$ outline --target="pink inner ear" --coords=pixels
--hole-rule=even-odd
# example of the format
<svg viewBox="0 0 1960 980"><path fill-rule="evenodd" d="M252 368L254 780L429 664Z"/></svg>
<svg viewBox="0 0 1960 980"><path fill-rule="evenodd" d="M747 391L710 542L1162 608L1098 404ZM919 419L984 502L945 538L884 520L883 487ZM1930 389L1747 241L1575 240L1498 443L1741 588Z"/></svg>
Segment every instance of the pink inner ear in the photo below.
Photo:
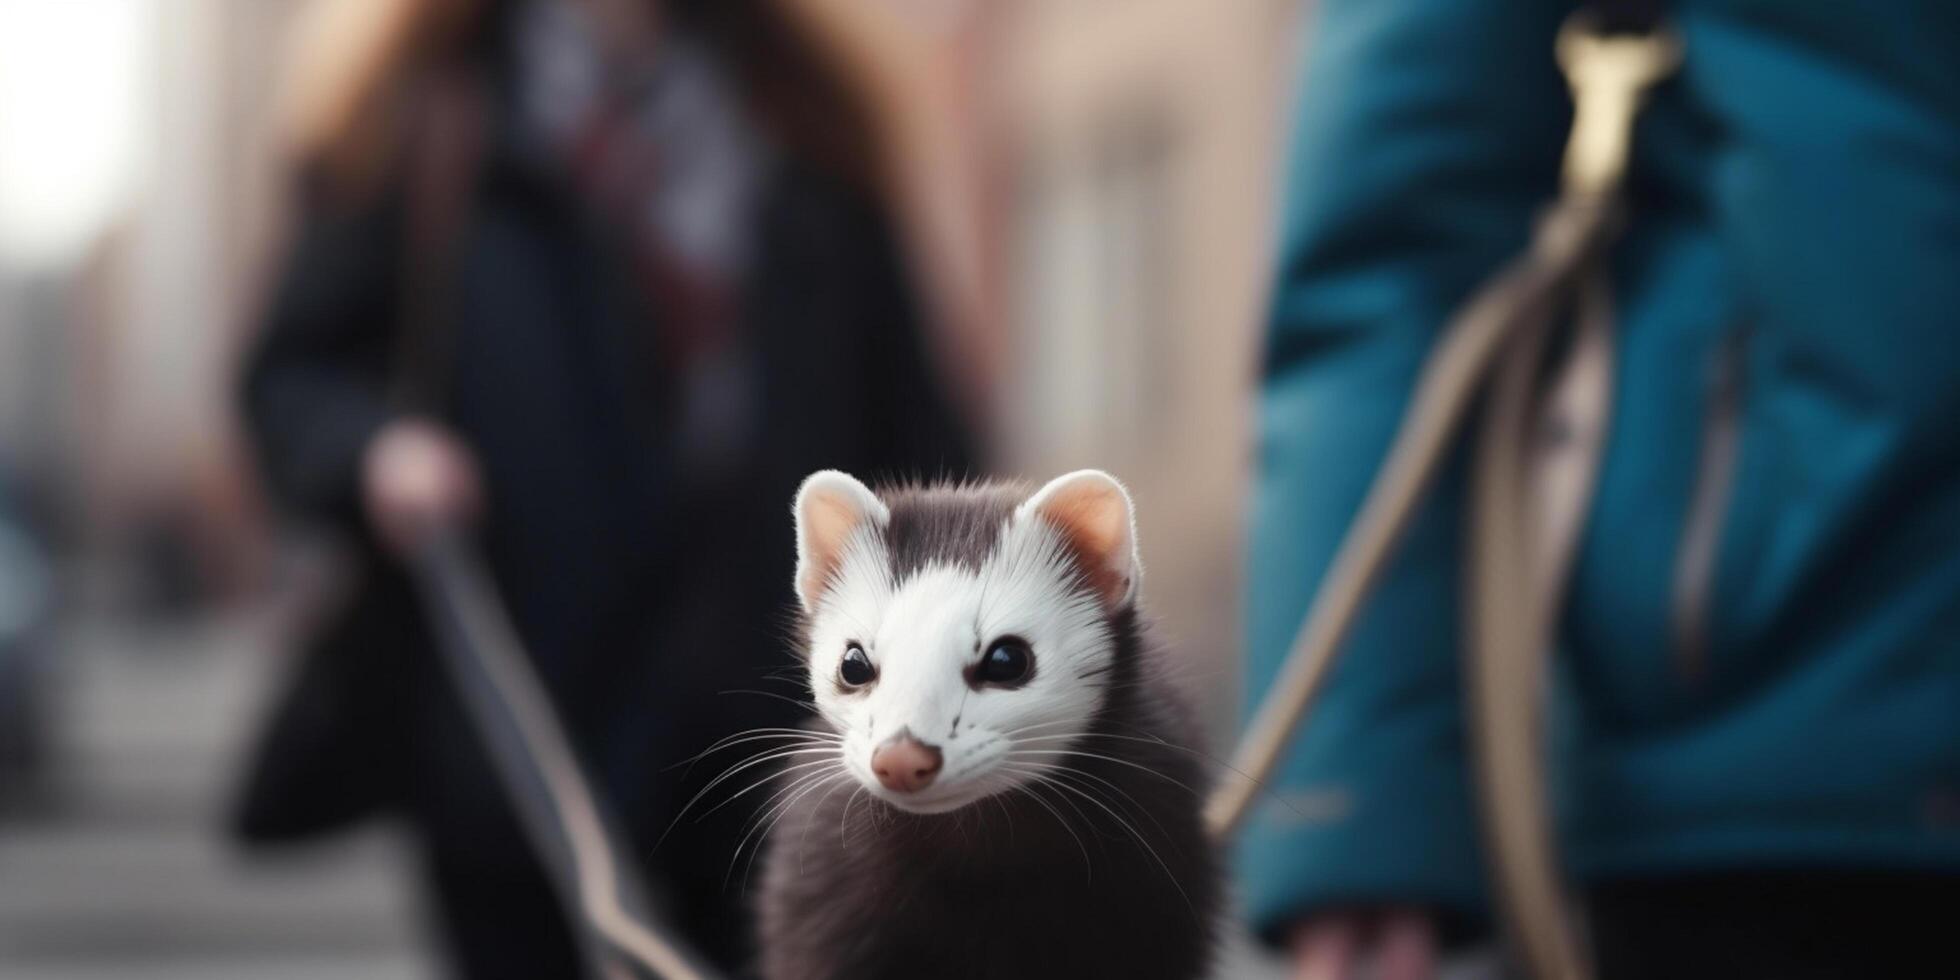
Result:
<svg viewBox="0 0 1960 980"><path fill-rule="evenodd" d="M806 502L801 524L806 562L798 585L805 601L813 605L823 589L837 570L851 535L866 518L852 501L831 493L813 494Z"/></svg>
<svg viewBox="0 0 1960 980"><path fill-rule="evenodd" d="M1077 564L1092 588L1108 605L1121 602L1129 590L1129 522L1126 504L1119 490L1107 485L1087 484L1063 489L1041 503L1039 511L1043 517L1060 530Z"/></svg>

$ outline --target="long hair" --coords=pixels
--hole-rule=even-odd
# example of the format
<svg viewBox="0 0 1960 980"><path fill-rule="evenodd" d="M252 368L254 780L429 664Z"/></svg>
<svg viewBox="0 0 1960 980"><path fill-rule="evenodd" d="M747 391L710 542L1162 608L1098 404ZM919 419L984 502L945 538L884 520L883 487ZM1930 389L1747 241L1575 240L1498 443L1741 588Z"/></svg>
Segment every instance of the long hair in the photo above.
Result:
<svg viewBox="0 0 1960 980"><path fill-rule="evenodd" d="M287 45L287 70L280 95L280 142L288 168L316 177L340 191L370 190L386 172L401 131L401 113L415 74L455 47L469 25L482 20L488 0L313 0L299 13Z"/></svg>
<svg viewBox="0 0 1960 980"><path fill-rule="evenodd" d="M282 101L282 141L289 168L316 178L338 193L365 194L389 178L416 86L445 64L468 63L487 68L492 37L509 0L313 0L295 23ZM880 179L874 129L862 94L851 90L835 53L819 50L796 17L772 0L667 0L659 5L667 21L707 42L735 78L749 112L788 152L851 182L869 185Z"/></svg>
<svg viewBox="0 0 1960 980"><path fill-rule="evenodd" d="M851 82L852 73L844 62L854 56L822 41L823 34L806 22L802 5L781 0L666 0L663 7L679 27L701 38L713 48L737 80L750 113L765 131L793 154L855 184L868 185L884 182L884 153L873 117L872 98Z"/></svg>

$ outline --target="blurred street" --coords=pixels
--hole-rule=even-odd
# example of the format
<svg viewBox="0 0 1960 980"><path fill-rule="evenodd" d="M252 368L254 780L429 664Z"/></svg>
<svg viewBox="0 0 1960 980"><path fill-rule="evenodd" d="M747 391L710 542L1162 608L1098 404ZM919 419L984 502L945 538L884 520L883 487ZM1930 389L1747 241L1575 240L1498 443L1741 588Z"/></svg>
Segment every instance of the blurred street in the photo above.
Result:
<svg viewBox="0 0 1960 980"><path fill-rule="evenodd" d="M222 816L236 757L254 724L276 660L270 652L280 613L268 602L257 608L159 625L85 613L58 624L51 781L23 813L0 825L0 975L15 980L338 978L377 980L428 976L403 848L376 831L296 858L250 860L221 836Z"/></svg>
<svg viewBox="0 0 1960 980"><path fill-rule="evenodd" d="M23 810L0 822L0 977L15 980L424 980L436 971L423 939L407 849L381 828L300 856L256 857L243 853L222 836L223 813L241 752L278 677L277 642L291 604L273 597L255 606L161 625L154 619L89 610L60 622L54 641L63 654L51 692L55 725L50 781ZM1262 979L1278 971L1234 935L1215 975Z"/></svg>
<svg viewBox="0 0 1960 980"><path fill-rule="evenodd" d="M0 980L558 980L626 949L590 874L644 880L665 931L720 976L1193 972L1216 904L1214 978L1596 976L1603 980L1808 980L1929 975L1960 897L1960 209L1960 5L1578 0L1566 4L1221 0L0 0ZM1223 888L1153 890L1179 877L1117 800L1194 854L1220 844ZM847 787L828 862L789 834ZM460 543L494 603L426 571ZM1094 886L1044 894L1038 876L1079 849ZM1002 486L1094 470L1071 494L1011 500ZM1203 778L1121 756L1168 747L1213 760ZM1021 789L1071 836L1012 833ZM750 846L767 889L761 902L730 874ZM1101 768L1189 789L1130 794ZM1104 828L1143 847L1091 857ZM1137 953L1138 967L1051 952Z"/></svg>

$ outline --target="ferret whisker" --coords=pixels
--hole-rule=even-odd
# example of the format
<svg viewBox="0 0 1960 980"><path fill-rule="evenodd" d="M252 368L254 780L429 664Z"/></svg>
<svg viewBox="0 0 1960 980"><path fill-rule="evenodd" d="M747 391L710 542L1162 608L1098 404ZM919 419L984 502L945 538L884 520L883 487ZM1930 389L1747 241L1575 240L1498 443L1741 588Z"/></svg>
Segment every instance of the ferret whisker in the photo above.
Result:
<svg viewBox="0 0 1960 980"><path fill-rule="evenodd" d="M776 752L806 753L820 751L841 752L841 740L836 742L820 739L788 739L777 736L756 739L767 743L757 748L749 755L737 760L735 765L740 766L755 760L760 756ZM682 778L688 778L698 761L684 771ZM722 775L741 770L731 768L723 771ZM719 775L710 785L719 780ZM731 748L739 742L726 747Z"/></svg>
<svg viewBox="0 0 1960 980"><path fill-rule="evenodd" d="M758 757L753 756L721 773L704 786L678 811L652 847L656 851L679 823L696 804L717 786L738 773L773 760L814 753L835 753L835 749L831 747L780 749L771 746Z"/></svg>
<svg viewBox="0 0 1960 980"><path fill-rule="evenodd" d="M1075 793L1103 810L1137 841L1158 865L1172 885L1178 892L1193 915L1197 915L1197 909L1177 879L1175 874L1139 829L1096 796L1080 788L1061 781L1050 781L1048 785Z"/></svg>
<svg viewBox="0 0 1960 980"><path fill-rule="evenodd" d="M826 774L818 774L807 781L804 788L778 806L766 826L759 825L760 833L755 835L755 847L751 850L749 861L745 867L743 890L745 895L755 859L773 829L794 807L804 797L838 779L850 778L849 773L839 766L837 772ZM739 845L735 856L739 858L741 849ZM727 888L727 880L725 875L723 887ZM732 874L733 865L732 861L729 870Z"/></svg>
<svg viewBox="0 0 1960 980"><path fill-rule="evenodd" d="M758 787L768 785L770 781L793 772L798 772L819 766L838 764L834 758L825 758L786 766L778 772L769 774L698 815L695 822L700 822Z"/></svg>
<svg viewBox="0 0 1960 980"><path fill-rule="evenodd" d="M812 738L799 735L770 733L749 735L724 740L687 759L676 762L666 767L663 772L684 766L691 768L711 755L739 745L762 741L776 742L783 746L798 745L835 745L841 743L841 738Z"/></svg>
<svg viewBox="0 0 1960 980"><path fill-rule="evenodd" d="M1011 749L1006 751L1006 756L1025 758L1047 756L1056 756L1060 757L1075 756L1101 760L1130 767L1149 774L1197 796L1202 796L1199 790L1183 782L1144 765L1114 756L1086 751L1076 747L1063 749Z"/></svg>
<svg viewBox="0 0 1960 980"><path fill-rule="evenodd" d="M807 868L806 859L809 851L808 840L810 830L816 825L813 821L805 825L799 847L799 873L805 873ZM839 788L849 785L851 781L840 782L817 799L814 806L820 809ZM759 841L750 859L750 867L752 870L755 853L759 853L764 843ZM849 775L839 766L841 774ZM747 879L747 872L745 872L745 888ZM860 783L858 788L862 788Z"/></svg>
<svg viewBox="0 0 1960 980"><path fill-rule="evenodd" d="M807 744L838 745L843 741L841 737L824 736L816 737L794 734L771 733L748 736L730 741L713 749L710 754L720 752L735 746L754 742L769 741L788 745Z"/></svg>
<svg viewBox="0 0 1960 980"><path fill-rule="evenodd" d="M847 798L840 814L839 823L839 838L840 846L848 846L848 840L846 834L850 813L857 799L867 792L866 788L860 783L851 796Z"/></svg>
<svg viewBox="0 0 1960 980"><path fill-rule="evenodd" d="M805 773L790 779L785 779L780 787L761 804L755 808L755 813L738 844L731 854L729 865L725 872L722 886L725 891L734 868L750 839L755 836L772 815L791 802L788 798L804 785L836 775L828 771L820 770L813 773ZM762 839L767 839L766 835L758 840L758 848Z"/></svg>
<svg viewBox="0 0 1960 980"><path fill-rule="evenodd" d="M653 850L657 851L678 824L697 803L720 784L740 772L783 756L775 754L780 750L786 753L818 751L814 749L786 748L779 746L771 746L763 749L758 753L736 763L713 778L690 798L676 813L653 846Z"/></svg>
<svg viewBox="0 0 1960 980"><path fill-rule="evenodd" d="M696 795L699 797L733 776L763 763L802 755L835 754L839 752L838 746L792 743L785 745L772 745L764 747L727 768L708 782Z"/></svg>
<svg viewBox="0 0 1960 980"><path fill-rule="evenodd" d="M1031 788L1060 785L1049 778L1049 773L1036 768L1020 767L1017 771L1032 777ZM1056 797L1075 812L1082 822L1082 826L1093 833L1095 829L1095 821L1069 798L1065 796ZM1097 835L1099 849L1107 856L1106 847L1100 835Z"/></svg>
<svg viewBox="0 0 1960 980"><path fill-rule="evenodd" d="M1281 794L1274 791L1272 787L1217 756L1156 737L1143 737L1103 732L1086 731L1069 737L1115 739L1142 743L1161 747L1184 753L1234 774L1253 784L1260 794L1285 806L1303 819L1307 819L1307 814L1297 808ZM1037 741L1063 737L1052 735L1030 736L1024 741Z"/></svg>
<svg viewBox="0 0 1960 980"><path fill-rule="evenodd" d="M1091 880L1093 873L1093 861L1084 842L1066 818L1046 800L1035 791L1040 784L1039 774L1029 771L1028 775L1038 777L1035 781L1013 785L1009 792L1019 792L1026 796L1051 815L1076 843L1083 859L1085 874L1085 881Z"/></svg>
<svg viewBox="0 0 1960 980"><path fill-rule="evenodd" d="M772 734L816 738L839 738L835 733L803 727L762 726L742 730L725 736L710 745L708 751L735 740L755 735Z"/></svg>
<svg viewBox="0 0 1960 980"><path fill-rule="evenodd" d="M1007 806L1003 798L1003 794L999 792L989 793L988 798L993 802L1001 812L1006 826L1009 846L1013 846L1014 838L1013 813Z"/></svg>
<svg viewBox="0 0 1960 980"><path fill-rule="evenodd" d="M737 694L751 695L775 699L797 706L813 713L817 710L814 702L789 697L780 693L750 689L728 689L716 693L722 696Z"/></svg>
<svg viewBox="0 0 1960 980"><path fill-rule="evenodd" d="M721 738L693 756L672 765L669 769L697 761L728 746L750 740L771 737L841 740L839 736L828 733L799 728L759 727L736 732Z"/></svg>
<svg viewBox="0 0 1960 980"><path fill-rule="evenodd" d="M1081 719L1073 718L1064 718L1021 726L1000 732L1001 737L1016 737L1028 732L1060 725L1079 724Z"/></svg>
<svg viewBox="0 0 1960 980"><path fill-rule="evenodd" d="M1183 752L1203 760L1230 769L1229 764L1224 760L1205 752L1171 742L1155 736L1137 736L1090 730L1077 733L1079 737L1104 738L1138 742ZM1054 737L1044 735L1034 738L1047 738Z"/></svg>
<svg viewBox="0 0 1960 980"><path fill-rule="evenodd" d="M1057 763L1052 769L1052 773L1055 778L1067 778L1091 780L1117 794L1140 814L1154 825L1166 841L1173 837L1153 813L1131 794L1116 783L1099 775ZM1111 802L1117 802L1113 796Z"/></svg>

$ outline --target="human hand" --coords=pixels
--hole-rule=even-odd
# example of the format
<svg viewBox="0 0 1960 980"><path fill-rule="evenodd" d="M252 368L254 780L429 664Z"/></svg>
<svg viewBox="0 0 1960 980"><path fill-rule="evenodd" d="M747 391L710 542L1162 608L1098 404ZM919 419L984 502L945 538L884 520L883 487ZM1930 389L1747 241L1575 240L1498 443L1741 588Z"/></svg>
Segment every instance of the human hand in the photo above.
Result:
<svg viewBox="0 0 1960 980"><path fill-rule="evenodd" d="M1417 909L1402 908L1368 912L1338 911L1316 916L1296 925L1290 935L1289 946L1293 980L1353 980L1364 977L1374 980L1433 980L1437 972L1437 942L1433 917Z"/></svg>
<svg viewBox="0 0 1960 980"><path fill-rule="evenodd" d="M387 423L373 436L364 452L362 464L362 499L368 520L385 545L398 554L407 553L432 531L447 526L474 521L482 512L484 494L475 455L448 429L428 419L406 418Z"/></svg>

